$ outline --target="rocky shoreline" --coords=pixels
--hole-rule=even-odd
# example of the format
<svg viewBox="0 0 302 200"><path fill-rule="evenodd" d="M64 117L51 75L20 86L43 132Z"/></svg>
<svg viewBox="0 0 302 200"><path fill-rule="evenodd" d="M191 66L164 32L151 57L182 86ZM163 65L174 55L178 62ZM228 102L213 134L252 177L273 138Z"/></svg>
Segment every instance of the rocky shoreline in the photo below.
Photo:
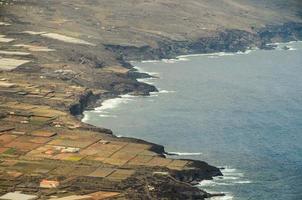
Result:
<svg viewBox="0 0 302 200"><path fill-rule="evenodd" d="M177 21L177 28L160 25L151 20L153 15L149 15L143 27L132 27L132 18L143 14L131 14L141 9L133 10L132 5L123 0L123 6L116 6L113 1L108 3L101 1L86 2L80 1L55 1L51 6L45 0L15 1L5 0L0 2L1 51L0 68L0 195L20 191L29 195L35 195L37 199L58 199L70 196L92 200L97 200L107 198L118 199L203 199L212 195L193 186L203 180L222 175L219 169L202 161L184 160L175 160L164 157L165 151L163 146L132 138L117 138L109 129L96 127L80 122L84 110L100 106L104 100L126 94L137 95L146 95L157 90L154 86L139 82L137 78L148 77L147 74L138 73L128 61L133 60L143 60L173 58L179 55L202 53L243 51L250 47L267 48L265 44L276 42L302 39L302 24L296 21L262 28L259 21L254 22L258 26L250 27L245 23L238 24L241 29L222 25L213 26L206 21L207 28L194 27L200 22L192 16L175 17L165 16L166 23ZM154 7L147 5L147 12L170 13L175 14L177 6L164 3ZM215 16L219 13L205 13L206 16ZM149 30L156 26L162 31ZM208 9L217 8L212 3ZM186 33L181 27L190 28ZM119 17L127 22L119 21ZM197 34L189 34L190 30ZM164 8L164 12L157 10Z"/></svg>
<svg viewBox="0 0 302 200"><path fill-rule="evenodd" d="M135 60L137 61L150 60L171 59L181 55L198 54L203 54L219 52L233 52L244 51L250 48L268 49L267 44L278 42L285 42L301 40L302 38L302 23L294 23L286 23L282 25L269 26L254 31L254 33L240 30L223 30L215 35L210 37L203 37L197 40L181 41L176 41L166 40L158 41L158 48L154 48L150 46L135 47L135 46L106 45L107 48L116 54L121 56L122 60L121 64L129 67L129 63L125 61Z"/></svg>
<svg viewBox="0 0 302 200"><path fill-rule="evenodd" d="M293 23L295 22L276 26L269 26L258 30L253 34L248 32L237 30L227 30L219 33L216 37L202 38L196 41L159 41L159 48L153 48L150 46L136 47L132 46L106 45L107 49L108 49L120 57L120 64L125 67L130 69L127 75L130 79L148 78L153 77L148 74L138 72L130 63L130 61L158 60L165 59L174 59L178 56L194 54L203 54L221 52L243 52L252 48L257 48L267 50L273 49L272 43L296 41L302 40L302 23ZM135 82L132 86L113 88L113 91L105 94L106 95L96 95L90 92L80 97L79 103L72 106L70 109L71 114L76 115L81 115L85 109L92 109L98 106L101 106L101 102L106 99L115 98L125 94L138 95L149 95L150 92L159 92L154 86L139 82Z"/></svg>
<svg viewBox="0 0 302 200"><path fill-rule="evenodd" d="M302 23L290 23L280 26L273 26L261 29L255 34L251 34L243 31L233 30L220 33L218 37L205 39L196 42L180 42L161 44L159 49L153 49L148 46L138 48L129 46L115 46L109 45L106 47L123 58L121 64L131 69L129 76L136 79L153 77L148 74L138 72L129 62L134 60L138 61L149 60L172 59L176 58L177 56L193 54L203 54L221 52L243 52L251 48L257 48L267 50L272 50L275 46L270 44L278 42L286 42L302 40ZM215 176L224 176L221 172L214 167L213 168L206 163L201 161L191 160L195 168L204 169L198 172L195 171L179 172L173 175L176 179L182 182L188 183L192 186L196 185L202 181L211 179ZM112 98L116 98L123 94L140 95L150 95L150 92L157 92L158 90L151 86L150 88L141 90L134 90L129 93L125 92L110 93L102 97L93 96L93 101L90 100L90 94L80 100L80 108L78 114L82 116L83 112L87 106L91 109L101 106L103 101ZM202 196L206 198L217 196L224 196L224 193L214 194L210 194L198 189L193 194L189 194L191 199L198 199ZM164 147L156 144L152 144L154 148L153 150L163 156L166 154ZM139 140L132 138L126 138L132 141L145 143L146 141ZM209 167L213 169L208 173ZM126 139L124 136L120 138Z"/></svg>

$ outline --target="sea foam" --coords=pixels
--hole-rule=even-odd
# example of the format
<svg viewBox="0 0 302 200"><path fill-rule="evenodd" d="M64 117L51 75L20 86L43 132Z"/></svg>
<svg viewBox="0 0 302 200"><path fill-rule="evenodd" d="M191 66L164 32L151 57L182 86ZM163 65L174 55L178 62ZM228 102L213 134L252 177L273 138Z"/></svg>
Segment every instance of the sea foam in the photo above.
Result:
<svg viewBox="0 0 302 200"><path fill-rule="evenodd" d="M198 186L204 188L214 188L220 186L228 187L231 186L239 184L248 184L253 183L244 177L244 173L234 168L227 167L223 167L223 169L221 169L223 176L213 177L213 179L211 180L204 180L199 183Z"/></svg>
<svg viewBox="0 0 302 200"><path fill-rule="evenodd" d="M140 82L152 85L154 84L154 79L156 78L140 78L136 80L139 82Z"/></svg>
<svg viewBox="0 0 302 200"><path fill-rule="evenodd" d="M172 64L177 62L188 61L189 59L185 57L177 56L179 57L177 57L174 59L162 59L161 61L165 63L171 64L172 62Z"/></svg>
<svg viewBox="0 0 302 200"><path fill-rule="evenodd" d="M217 58L227 56L244 55L249 54L258 49L249 49L245 51L231 52L220 52L210 53L198 54L182 55L177 57L177 59L181 59L190 60L187 58L194 57L205 56L209 58Z"/></svg>
<svg viewBox="0 0 302 200"><path fill-rule="evenodd" d="M84 113L84 115L82 119L82 122L86 123L86 121L87 123L90 119L89 115Z"/></svg>
<svg viewBox="0 0 302 200"><path fill-rule="evenodd" d="M138 71L138 72L147 74L151 76L155 76L160 75L156 72L150 72L146 71L141 68L137 66L132 67Z"/></svg>
<svg viewBox="0 0 302 200"><path fill-rule="evenodd" d="M141 63L157 63L161 61L159 60L144 60L146 61L141 61Z"/></svg>
<svg viewBox="0 0 302 200"><path fill-rule="evenodd" d="M123 98L120 97L116 98L105 100L102 104L102 106L95 109L96 111L100 111L109 110L113 109L120 105L120 104L128 102L131 99L127 98Z"/></svg>
<svg viewBox="0 0 302 200"><path fill-rule="evenodd" d="M162 90L160 88L158 93L162 94L175 93L177 91L173 91L171 90L172 91L166 90Z"/></svg>
<svg viewBox="0 0 302 200"><path fill-rule="evenodd" d="M129 95L122 95L119 97L111 99L106 99L108 100L103 101L101 106L94 109L96 110L90 112L100 113L99 114L99 116L105 118L112 117L116 118L118 116L114 115L111 115L109 111L116 108L122 104L126 104L130 102L130 101L134 101L133 96ZM87 115L85 115L83 119L84 122L88 120L89 120L89 116Z"/></svg>
<svg viewBox="0 0 302 200"><path fill-rule="evenodd" d="M195 156L202 155L202 153L200 152L193 153L191 152L192 153L188 152L169 152L167 153L171 155L184 156Z"/></svg>

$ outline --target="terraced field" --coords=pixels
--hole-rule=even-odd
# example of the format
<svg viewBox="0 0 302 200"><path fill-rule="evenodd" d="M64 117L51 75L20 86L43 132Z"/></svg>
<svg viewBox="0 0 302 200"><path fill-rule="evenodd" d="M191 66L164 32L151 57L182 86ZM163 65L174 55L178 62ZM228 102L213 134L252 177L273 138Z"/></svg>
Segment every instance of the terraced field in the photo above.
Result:
<svg viewBox="0 0 302 200"><path fill-rule="evenodd" d="M200 161L165 159L163 147L140 140L114 137L109 129L95 127L81 123L79 119L84 109L101 104L102 100L122 94L148 95L151 91L156 91L155 87L139 82L135 79L147 75L137 73L126 60L133 59L154 59L174 56L178 54L210 52L222 50L233 51L251 46L261 47L264 42L300 38L301 32L300 1L269 1L235 0L229 1L207 0L202 1L192 0L128 0L124 1L94 0L89 1L73 0L57 0L53 1L41 0L0 0L0 199L109 199L202 199L210 195L192 186L196 182L221 174L218 169Z"/></svg>

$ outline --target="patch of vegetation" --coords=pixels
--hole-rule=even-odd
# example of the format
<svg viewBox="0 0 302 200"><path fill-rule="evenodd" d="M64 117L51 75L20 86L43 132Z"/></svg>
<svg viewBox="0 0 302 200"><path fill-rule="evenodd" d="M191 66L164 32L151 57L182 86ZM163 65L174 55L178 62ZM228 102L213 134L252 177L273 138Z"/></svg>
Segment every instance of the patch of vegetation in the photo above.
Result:
<svg viewBox="0 0 302 200"><path fill-rule="evenodd" d="M2 153L4 154L11 155L15 155L17 153L17 149L13 148L11 148Z"/></svg>

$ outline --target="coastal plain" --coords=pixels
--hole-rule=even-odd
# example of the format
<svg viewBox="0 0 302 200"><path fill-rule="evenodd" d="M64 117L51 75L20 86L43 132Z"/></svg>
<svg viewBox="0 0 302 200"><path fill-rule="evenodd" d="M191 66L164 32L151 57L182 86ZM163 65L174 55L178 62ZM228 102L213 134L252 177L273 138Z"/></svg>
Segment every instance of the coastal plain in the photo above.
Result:
<svg viewBox="0 0 302 200"><path fill-rule="evenodd" d="M136 71L127 61L136 60L170 58L181 54L244 50L248 47L263 47L266 43L278 41L296 40L302 37L301 1L234 1L199 1L195 0L181 1L144 0L110 1L93 0L89 1L71 0L56 1L36 0L0 0L0 199L74 199L96 200L103 199L204 199L212 195L192 186L203 180L222 175L219 169L201 161L167 159L162 146L137 139L115 137L110 130L82 123L80 119L83 111L101 104L102 100L129 93L136 95L145 95L158 90L153 86L139 82L135 79L147 76Z"/></svg>

